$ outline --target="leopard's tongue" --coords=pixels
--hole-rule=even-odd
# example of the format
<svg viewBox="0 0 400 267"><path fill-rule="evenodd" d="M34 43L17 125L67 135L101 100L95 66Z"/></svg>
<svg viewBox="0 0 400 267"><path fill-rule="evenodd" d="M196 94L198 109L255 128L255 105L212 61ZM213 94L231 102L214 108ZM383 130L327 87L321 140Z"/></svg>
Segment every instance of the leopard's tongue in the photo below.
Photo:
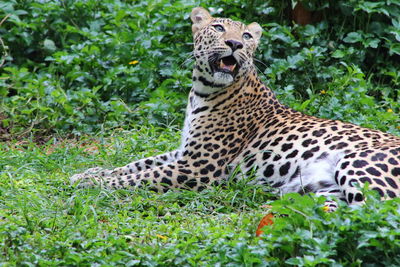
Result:
<svg viewBox="0 0 400 267"><path fill-rule="evenodd" d="M219 68L225 70L229 70L227 71L233 72L236 66L236 63L232 65L226 64L222 61L224 60L220 60Z"/></svg>

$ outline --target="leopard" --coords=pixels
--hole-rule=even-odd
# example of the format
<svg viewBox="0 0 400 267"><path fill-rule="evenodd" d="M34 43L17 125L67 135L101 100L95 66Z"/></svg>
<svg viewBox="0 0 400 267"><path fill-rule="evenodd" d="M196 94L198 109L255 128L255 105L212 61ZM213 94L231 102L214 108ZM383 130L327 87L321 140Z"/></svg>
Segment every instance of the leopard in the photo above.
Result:
<svg viewBox="0 0 400 267"><path fill-rule="evenodd" d="M250 182L275 190L281 195L293 192L303 194L310 193L327 198L326 204L332 212L337 208L337 202L328 198L343 200L349 205L358 205L366 202L362 187L377 191L381 199L390 199L400 196L400 137L376 130L365 128L351 123L314 117L295 110L281 103L271 89L262 82L255 65L254 55L261 39L263 29L257 22L247 24L227 18L213 17L206 8L196 7L191 11L194 65L192 75L192 87L189 94L179 149L167 153L138 160L116 169L92 168L82 173L73 175L69 180L74 184L81 187L99 187L132 189L144 187L162 193L172 189L194 190L199 191L237 177L232 174L234 169L241 169L242 177L251 174L253 178Z"/></svg>

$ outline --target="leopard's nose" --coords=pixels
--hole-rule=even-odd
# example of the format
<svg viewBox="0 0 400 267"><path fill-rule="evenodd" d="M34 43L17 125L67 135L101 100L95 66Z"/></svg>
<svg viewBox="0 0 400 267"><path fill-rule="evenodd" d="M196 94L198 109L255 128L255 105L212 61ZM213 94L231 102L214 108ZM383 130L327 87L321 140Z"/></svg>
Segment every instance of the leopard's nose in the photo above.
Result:
<svg viewBox="0 0 400 267"><path fill-rule="evenodd" d="M238 49L242 49L243 48L243 44L241 42L234 40L227 40L225 41L226 45L227 45L231 48L233 52Z"/></svg>

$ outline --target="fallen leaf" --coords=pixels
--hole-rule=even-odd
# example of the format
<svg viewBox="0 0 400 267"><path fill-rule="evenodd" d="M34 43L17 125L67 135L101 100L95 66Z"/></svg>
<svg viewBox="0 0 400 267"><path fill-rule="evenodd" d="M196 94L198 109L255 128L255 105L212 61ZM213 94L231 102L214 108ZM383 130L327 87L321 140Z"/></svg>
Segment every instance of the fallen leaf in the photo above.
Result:
<svg viewBox="0 0 400 267"><path fill-rule="evenodd" d="M262 228L265 226L272 225L273 225L274 222L273 221L274 215L271 213L269 213L263 217L260 222L256 231L256 235L257 237L263 234Z"/></svg>

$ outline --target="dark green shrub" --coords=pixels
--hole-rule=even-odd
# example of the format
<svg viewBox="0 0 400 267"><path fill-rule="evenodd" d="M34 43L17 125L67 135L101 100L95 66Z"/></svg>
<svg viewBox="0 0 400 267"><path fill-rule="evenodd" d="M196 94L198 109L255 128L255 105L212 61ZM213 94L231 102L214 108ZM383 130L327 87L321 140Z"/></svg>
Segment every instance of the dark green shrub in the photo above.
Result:
<svg viewBox="0 0 400 267"><path fill-rule="evenodd" d="M189 89L192 64L189 12L197 4L192 1L76 1L21 1L11 0L0 4L0 18L7 18L0 27L0 35L8 55L0 72L0 86L2 127L10 129L15 134L31 132L50 133L56 131L78 134L113 127L123 127L141 122L143 118L159 125L181 124L187 94ZM291 1L211 1L202 2L203 6L211 8L212 13L248 22L257 21L262 24L265 30L263 40L260 45L257 65L266 83L277 92L278 97L285 103L309 114L335 119L340 119L399 134L400 34L399 10L400 4L395 1L323 1L311 0L303 1L308 8L320 13L321 21L304 26L293 25L290 14Z"/></svg>

